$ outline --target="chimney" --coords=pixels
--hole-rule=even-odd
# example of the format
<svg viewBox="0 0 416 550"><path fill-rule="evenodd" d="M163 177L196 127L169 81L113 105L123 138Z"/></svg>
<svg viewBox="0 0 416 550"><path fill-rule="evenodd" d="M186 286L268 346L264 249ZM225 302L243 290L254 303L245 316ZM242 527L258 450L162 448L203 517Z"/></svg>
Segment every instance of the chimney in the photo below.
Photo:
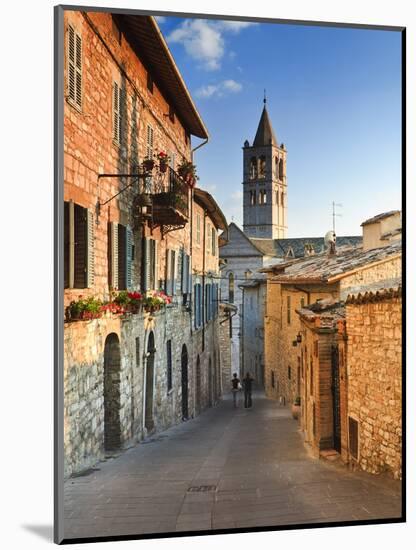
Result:
<svg viewBox="0 0 416 550"><path fill-rule="evenodd" d="M328 254L328 256L332 256L336 255L336 236L335 232L333 230L326 232L324 239L325 244L327 248Z"/></svg>

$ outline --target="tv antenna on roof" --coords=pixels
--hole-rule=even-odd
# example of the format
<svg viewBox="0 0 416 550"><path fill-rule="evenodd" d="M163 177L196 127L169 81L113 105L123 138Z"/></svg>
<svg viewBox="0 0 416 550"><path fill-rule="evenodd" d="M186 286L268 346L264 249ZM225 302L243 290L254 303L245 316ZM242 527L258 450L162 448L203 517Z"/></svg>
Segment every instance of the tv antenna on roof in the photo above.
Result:
<svg viewBox="0 0 416 550"><path fill-rule="evenodd" d="M337 213L335 209L339 208L343 206L342 203L335 203L333 200L332 205L332 207L333 231L336 235L335 226L335 218L338 217L342 217L342 214Z"/></svg>

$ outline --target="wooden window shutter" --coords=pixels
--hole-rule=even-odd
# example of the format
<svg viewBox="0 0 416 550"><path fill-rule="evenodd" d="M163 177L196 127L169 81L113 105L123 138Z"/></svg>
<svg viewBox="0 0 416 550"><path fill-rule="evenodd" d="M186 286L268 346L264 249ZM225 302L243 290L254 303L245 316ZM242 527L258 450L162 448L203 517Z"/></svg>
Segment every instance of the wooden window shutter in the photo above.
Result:
<svg viewBox="0 0 416 550"><path fill-rule="evenodd" d="M74 28L70 24L68 27L68 61L67 65L68 75L68 97L74 104L80 108L82 107L82 40L80 35L76 33Z"/></svg>
<svg viewBox="0 0 416 550"><path fill-rule="evenodd" d="M147 156L149 159L153 157L153 142L154 132L153 128L149 125L147 127Z"/></svg>
<svg viewBox="0 0 416 550"><path fill-rule="evenodd" d="M74 103L76 100L76 84L75 51L75 32L73 27L70 24L68 27L68 57L67 68L68 76L67 89L68 96Z"/></svg>
<svg viewBox="0 0 416 550"><path fill-rule="evenodd" d="M88 210L76 204L74 206L74 288L87 288L87 263L88 231L88 222L87 220Z"/></svg>
<svg viewBox="0 0 416 550"><path fill-rule="evenodd" d="M176 295L177 285L177 273L178 265L177 258L178 254L176 250L172 250L171 261L171 267L172 287L172 295Z"/></svg>
<svg viewBox="0 0 416 550"><path fill-rule="evenodd" d="M166 268L165 273L166 271L165 287L165 291L167 295L171 295L172 294L171 281L171 251L170 249L166 249Z"/></svg>
<svg viewBox="0 0 416 550"><path fill-rule="evenodd" d="M110 222L109 225L109 280L111 288L118 289L119 282L118 279L119 270L118 267L118 224L115 222Z"/></svg>
<svg viewBox="0 0 416 550"><path fill-rule="evenodd" d="M118 83L114 81L113 86L113 138L118 144L120 141L120 134L121 136L120 127L120 123L121 119L120 112L120 91Z"/></svg>
<svg viewBox="0 0 416 550"><path fill-rule="evenodd" d="M70 286L69 282L70 266L70 222L69 217L70 203L65 201L64 204L64 258L63 262L64 262L63 268L64 272L64 288L68 288Z"/></svg>
<svg viewBox="0 0 416 550"><path fill-rule="evenodd" d="M95 269L95 252L94 248L95 242L94 236L95 238L94 214L91 210L87 210L87 226L88 224L87 233L87 287L89 288L93 287L94 283Z"/></svg>
<svg viewBox="0 0 416 550"><path fill-rule="evenodd" d="M188 294L189 292L189 255L185 253L182 248L182 254L181 277L181 288L182 294Z"/></svg>
<svg viewBox="0 0 416 550"><path fill-rule="evenodd" d="M153 284L152 288L155 289L159 289L159 279L158 281L159 273L159 244L157 240L152 240L152 246L153 268Z"/></svg>
<svg viewBox="0 0 416 550"><path fill-rule="evenodd" d="M126 282L127 253L126 232L126 227L118 223L118 285L118 289L122 290L126 290L127 287Z"/></svg>
<svg viewBox="0 0 416 550"><path fill-rule="evenodd" d="M132 270L133 248L133 236L131 228L128 225L126 228L126 287L127 289L131 288L132 284Z"/></svg>
<svg viewBox="0 0 416 550"><path fill-rule="evenodd" d="M142 276L143 290L146 291L150 289L151 265L151 239L147 238L144 238L143 245L143 263Z"/></svg>
<svg viewBox="0 0 416 550"><path fill-rule="evenodd" d="M76 102L79 107L83 106L82 105L82 40L79 34L76 34Z"/></svg>

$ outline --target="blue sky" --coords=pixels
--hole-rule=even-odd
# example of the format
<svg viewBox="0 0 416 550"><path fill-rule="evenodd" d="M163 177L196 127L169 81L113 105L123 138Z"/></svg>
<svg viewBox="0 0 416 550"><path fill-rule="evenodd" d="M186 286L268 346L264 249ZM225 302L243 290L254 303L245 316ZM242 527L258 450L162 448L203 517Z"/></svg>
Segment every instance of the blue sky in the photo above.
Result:
<svg viewBox="0 0 416 550"><path fill-rule="evenodd" d="M268 110L279 142L284 142L288 152L287 165L289 237L321 236L332 227L331 201L344 205L338 210L343 216L336 219L338 235L361 234L360 222L374 214L401 207L401 37L399 32L261 23L257 24L165 17L159 18L159 24L210 134L210 142L194 154L199 176L199 185L213 194L229 220L242 225L242 146L245 140L253 141L263 106L263 89L266 88Z"/></svg>

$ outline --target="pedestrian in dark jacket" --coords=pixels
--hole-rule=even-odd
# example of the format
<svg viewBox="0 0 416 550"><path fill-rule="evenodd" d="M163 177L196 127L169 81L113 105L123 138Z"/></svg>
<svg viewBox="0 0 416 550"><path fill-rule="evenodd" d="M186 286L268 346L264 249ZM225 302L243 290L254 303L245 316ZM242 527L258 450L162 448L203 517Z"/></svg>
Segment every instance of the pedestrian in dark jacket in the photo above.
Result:
<svg viewBox="0 0 416 550"><path fill-rule="evenodd" d="M245 377L243 378L244 398L244 404L245 408L249 408L252 407L252 384L255 380L251 377L249 372L247 372Z"/></svg>
<svg viewBox="0 0 416 550"><path fill-rule="evenodd" d="M235 408L238 407L238 394L241 388L240 380L238 377L237 373L233 373L233 377L231 380L231 387L233 395L233 403Z"/></svg>

